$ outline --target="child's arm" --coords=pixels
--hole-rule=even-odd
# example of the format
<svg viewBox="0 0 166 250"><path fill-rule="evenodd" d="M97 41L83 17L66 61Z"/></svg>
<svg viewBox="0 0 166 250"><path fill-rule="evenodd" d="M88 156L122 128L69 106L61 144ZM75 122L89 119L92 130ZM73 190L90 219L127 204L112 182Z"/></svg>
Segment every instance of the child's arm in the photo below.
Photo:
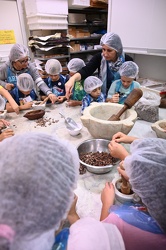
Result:
<svg viewBox="0 0 166 250"><path fill-rule="evenodd" d="M19 111L19 106L18 105L7 90L0 86L0 94L7 99L11 106L14 112L16 112L18 115Z"/></svg>
<svg viewBox="0 0 166 250"><path fill-rule="evenodd" d="M114 187L112 183L107 182L105 185L104 189L102 191L101 196L102 206L100 218L100 221L104 220L109 214L109 210L110 208L114 203L115 196L115 192Z"/></svg>
<svg viewBox="0 0 166 250"><path fill-rule="evenodd" d="M70 224L71 225L76 222L76 221L80 219L80 218L77 213L76 210L76 205L78 197L75 195L74 200L70 209L68 213L68 214L67 218Z"/></svg>
<svg viewBox="0 0 166 250"><path fill-rule="evenodd" d="M23 105L18 106L19 108L19 110L26 110L31 108L33 104L33 102L28 102ZM13 112L14 112L14 110L10 104L11 103L6 103L6 109L8 113Z"/></svg>

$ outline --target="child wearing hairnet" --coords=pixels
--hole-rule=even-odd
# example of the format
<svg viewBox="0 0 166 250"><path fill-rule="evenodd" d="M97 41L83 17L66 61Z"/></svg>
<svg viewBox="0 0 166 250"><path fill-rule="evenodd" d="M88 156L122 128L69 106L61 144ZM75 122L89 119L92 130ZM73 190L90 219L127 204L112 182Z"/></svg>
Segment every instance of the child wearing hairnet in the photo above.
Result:
<svg viewBox="0 0 166 250"><path fill-rule="evenodd" d="M159 249L162 250L166 249L166 181L165 183L166 175L166 156L165 152L166 144L166 140L158 138L151 138L139 139L135 137L128 136L118 131L113 137L109 145L110 152L113 157L121 159L123 161L119 164L123 166L124 170L120 167L118 167L119 173L124 176L124 178L130 182L133 192L139 196L142 202L134 204L124 204L117 207L113 207L115 195L114 185L111 183L106 183L101 195L102 207L101 220L107 223L112 223L116 225L122 234L126 249L144 250L151 249L155 250ZM132 143L130 149L130 155L121 143ZM140 211L139 207L142 209L147 209L147 211Z"/></svg>
<svg viewBox="0 0 166 250"><path fill-rule="evenodd" d="M140 88L140 84L137 81L133 80L137 77L139 70L137 64L131 61L127 61L122 64L119 69L119 72L121 79L117 80L112 83L110 88L109 88L107 97L107 101L110 102L116 103L123 104L127 97L134 88Z"/></svg>
<svg viewBox="0 0 166 250"><path fill-rule="evenodd" d="M50 250L54 249L63 250L103 250L125 250L123 239L119 231L115 225L102 223L92 218L75 218L70 228L64 228L55 238L55 233L58 229L62 220L66 219L69 209L71 213L74 196L73 192L76 188L78 179L79 161L78 153L75 147L67 141L62 140L50 134L38 132L32 132L13 136L0 143L0 231L0 249L25 250ZM61 152L66 152L65 157Z"/></svg>
<svg viewBox="0 0 166 250"><path fill-rule="evenodd" d="M19 110L26 110L31 108L34 100L37 100L37 95L35 91L35 85L33 80L30 74L26 73L21 73L17 78L17 86L12 90L11 91L11 95L16 102L19 106ZM13 112L13 109L9 102L8 104L7 102L6 107L7 111L9 112Z"/></svg>
<svg viewBox="0 0 166 250"><path fill-rule="evenodd" d="M57 99L55 100L60 103L61 103L66 100L65 93L65 89L66 77L61 74L62 70L62 66L60 62L56 59L50 59L46 62L45 66L45 70L48 75L49 76L45 79L44 80L47 85L51 90L54 95L55 95ZM46 97L45 95L44 97L44 93L40 92L41 98L43 101Z"/></svg>
<svg viewBox="0 0 166 250"><path fill-rule="evenodd" d="M104 94L101 92L101 88L103 84L101 80L98 78L94 76L89 76L89 77L85 79L84 84L84 89L87 94L84 97L82 101L82 105L81 112L83 114L84 109L89 106L92 102L105 102L106 99Z"/></svg>
<svg viewBox="0 0 166 250"><path fill-rule="evenodd" d="M70 98L67 103L68 106L78 106L82 105L82 100L86 93L84 90L84 81L82 80L80 81L76 81L74 84ZM69 69L69 74L67 75L66 76L67 81L79 70L85 66L85 64L83 60L79 58L72 58L67 65L68 71Z"/></svg>

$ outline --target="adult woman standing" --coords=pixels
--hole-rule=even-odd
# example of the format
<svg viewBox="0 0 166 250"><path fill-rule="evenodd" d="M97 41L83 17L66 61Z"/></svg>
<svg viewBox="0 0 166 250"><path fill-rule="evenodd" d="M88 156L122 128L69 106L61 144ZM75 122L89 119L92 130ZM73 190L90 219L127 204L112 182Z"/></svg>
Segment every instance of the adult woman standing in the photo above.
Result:
<svg viewBox="0 0 166 250"><path fill-rule="evenodd" d="M91 59L87 65L80 70L73 76L72 76L66 84L66 96L68 99L70 95L75 82L81 80L81 79L85 79L89 76L91 76L97 69L98 71L98 77L103 81L102 92L107 95L108 89L109 89L112 82L120 78L120 76L118 72L119 68L122 64L124 62L127 60L132 60L132 57L128 58L124 55L122 43L120 38L117 34L113 33L106 33L101 37L100 44L102 47L102 53L98 53Z"/></svg>
<svg viewBox="0 0 166 250"><path fill-rule="evenodd" d="M29 73L32 77L35 83L35 85L47 95L53 104L55 102L57 98L47 86L44 82L40 76L36 67L34 63L30 63L29 53L28 48L27 49L24 45L18 44L14 44L10 51L9 58L9 60L3 64L0 68L0 85L10 91L10 90L16 86L17 82L17 76L23 73Z"/></svg>

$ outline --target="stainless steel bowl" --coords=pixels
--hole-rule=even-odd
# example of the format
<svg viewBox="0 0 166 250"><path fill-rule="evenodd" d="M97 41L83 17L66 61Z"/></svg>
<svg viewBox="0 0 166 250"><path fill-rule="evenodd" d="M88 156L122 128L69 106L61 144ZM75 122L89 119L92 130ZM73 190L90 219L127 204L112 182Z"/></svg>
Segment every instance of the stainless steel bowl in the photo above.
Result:
<svg viewBox="0 0 166 250"><path fill-rule="evenodd" d="M80 156L81 153L87 153L91 152L93 153L98 151L101 152L105 152L109 153L108 146L108 145L110 141L105 139L90 139L81 143L77 148L79 156ZM97 174L102 174L107 173L112 170L113 166L114 165L99 166L95 166L87 164L84 162L80 160L80 163L87 168L88 171Z"/></svg>

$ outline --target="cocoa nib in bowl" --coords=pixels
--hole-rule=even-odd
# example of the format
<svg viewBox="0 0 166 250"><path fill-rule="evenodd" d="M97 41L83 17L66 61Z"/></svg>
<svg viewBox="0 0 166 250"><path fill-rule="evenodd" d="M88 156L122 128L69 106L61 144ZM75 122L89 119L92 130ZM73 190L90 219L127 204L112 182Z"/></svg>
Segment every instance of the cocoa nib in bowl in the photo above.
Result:
<svg viewBox="0 0 166 250"><path fill-rule="evenodd" d="M81 143L77 148L79 156L80 162L82 168L86 168L89 172L97 174L103 174L108 172L112 170L114 164L117 163L118 159L113 158L110 154L108 147L108 145L110 141L105 139L90 139Z"/></svg>

